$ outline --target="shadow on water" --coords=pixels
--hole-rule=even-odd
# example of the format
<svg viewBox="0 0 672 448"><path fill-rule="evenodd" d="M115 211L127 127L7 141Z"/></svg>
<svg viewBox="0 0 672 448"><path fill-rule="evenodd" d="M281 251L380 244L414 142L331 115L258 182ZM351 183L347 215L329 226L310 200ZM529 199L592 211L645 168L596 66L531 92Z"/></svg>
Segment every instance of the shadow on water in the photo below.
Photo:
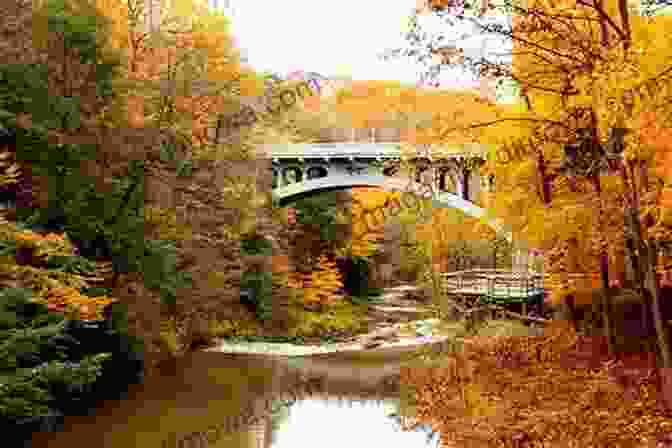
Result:
<svg viewBox="0 0 672 448"><path fill-rule="evenodd" d="M196 352L164 369L155 377L147 379L146 384L132 387L124 399L103 402L91 415L67 417L61 431L54 433L39 433L34 436L32 446L36 448L70 448L82 442L101 448L185 448L189 447L236 448L300 448L305 446L340 447L370 446L374 442L392 448L435 447L438 437L429 445L427 430L402 432L399 428L399 393L398 374L402 361L389 357L365 359L355 357L321 356L287 358L283 357L271 358L258 355L236 355L211 352Z"/></svg>

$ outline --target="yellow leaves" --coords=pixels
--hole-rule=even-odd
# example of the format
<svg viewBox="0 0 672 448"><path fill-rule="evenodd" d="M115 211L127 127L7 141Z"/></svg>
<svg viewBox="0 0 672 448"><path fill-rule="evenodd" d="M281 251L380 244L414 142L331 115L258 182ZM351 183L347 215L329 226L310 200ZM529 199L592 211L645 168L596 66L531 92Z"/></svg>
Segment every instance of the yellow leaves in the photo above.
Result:
<svg viewBox="0 0 672 448"><path fill-rule="evenodd" d="M462 391L463 401L468 414L474 417L493 416L495 409L488 403L488 399L484 394L482 388L477 384L473 383L469 383L462 386Z"/></svg>
<svg viewBox="0 0 672 448"><path fill-rule="evenodd" d="M207 282L209 287L213 289L219 289L224 288L228 286L226 275L222 272L213 271L209 271L207 276L208 278Z"/></svg>
<svg viewBox="0 0 672 448"><path fill-rule="evenodd" d="M176 324L174 318L170 318L161 321L160 326L160 332L159 332L162 343L164 344L170 353L174 356L178 353L180 347Z"/></svg>
<svg viewBox="0 0 672 448"><path fill-rule="evenodd" d="M174 210L159 208L161 207L151 205L144 208L144 219L146 224L150 226L156 226L160 239L167 239L176 241L185 240L190 240L193 236L193 231L191 227L185 224L178 223L177 216Z"/></svg>

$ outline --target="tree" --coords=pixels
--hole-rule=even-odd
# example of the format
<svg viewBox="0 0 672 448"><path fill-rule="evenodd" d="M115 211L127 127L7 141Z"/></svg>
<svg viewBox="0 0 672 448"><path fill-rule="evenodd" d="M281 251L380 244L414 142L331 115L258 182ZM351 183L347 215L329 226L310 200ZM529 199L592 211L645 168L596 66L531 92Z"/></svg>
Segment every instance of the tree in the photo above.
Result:
<svg viewBox="0 0 672 448"><path fill-rule="evenodd" d="M321 256L318 262L317 270L313 271L310 275L304 278L303 286L304 290L304 303L309 307L324 307L332 304L337 300L341 299L343 295L339 295L337 291L343 288L343 281L334 261L328 261L327 256Z"/></svg>
<svg viewBox="0 0 672 448"><path fill-rule="evenodd" d="M219 117L235 114L246 105L242 97L263 94L263 76L240 67L238 49L234 46L226 17L211 12L203 5L188 1L162 5L161 25L150 31L140 19L144 2L107 0L106 9L116 25L116 46L125 51L124 70L114 87L122 99L101 118L115 134L121 129L145 138L147 169L145 189L145 238L168 240L175 250L174 268L194 278L192 292L174 291L174 302L159 309L160 314L176 318L186 330L185 340L201 338L207 330L209 320L231 317L241 308L238 291L243 272L265 271L273 273L272 318L269 322L275 328L287 323L286 305L289 296L287 259L289 235L277 210L272 207L270 193L270 161L256 158L255 146L277 140L288 141L297 138L291 129L280 127L277 123L262 121L240 129L226 129L215 140L211 131L217 131ZM273 239L273 255L240 256L240 241L251 234ZM126 297L135 295L129 288L123 288Z"/></svg>
<svg viewBox="0 0 672 448"><path fill-rule="evenodd" d="M508 166L499 169L509 171L508 176L497 176L497 185L505 187L499 204L507 202L512 206L525 200L526 210L514 224L518 233L548 244L559 239L569 241L563 234L569 227L560 227L563 212L556 206L571 204L599 212L591 224L590 237L598 247L598 270L602 272L602 287L606 295L609 287L609 251L604 236L609 235L611 240L626 241L622 238L612 238L608 228L623 236L623 224L612 227L605 221L608 209L614 210L613 204L623 204L621 197L629 195L631 175L629 166L642 167L641 172L647 174L643 163L647 152L638 140L638 122L646 111L668 111L669 52L652 39L664 30L663 22L631 16L624 2L580 3L580 8L560 3L537 2L525 6L508 1L505 6L515 15L512 25L486 23L483 19L450 14L444 10L436 13L449 24L464 21L472 24L475 30L508 38L513 43L513 65L509 66L493 59L465 57L464 66L474 73L518 81L524 106L508 106L495 120L483 120L470 115L443 129L442 136L467 135L505 146L519 145L530 149L513 170ZM581 179L567 179L557 164L563 150L569 155L579 129L588 129L588 138L581 141L592 147L605 144L608 150L619 149L618 133L613 129L630 128L622 142L625 146L623 170L618 172L616 159L608 164L609 173L603 180L599 170L584 172L593 192L586 190ZM440 47L435 36L422 36L417 20L409 34L409 42L420 60ZM441 61L426 72L427 77L436 77L447 63ZM529 190L530 181L537 185L538 197L530 204ZM644 193L651 187L651 176L642 176L640 184ZM642 51L650 45L656 46L656 52ZM604 316L608 322L607 303ZM627 245L623 250L633 252Z"/></svg>
<svg viewBox="0 0 672 448"><path fill-rule="evenodd" d="M345 216L349 201L348 194L337 192L329 192L298 200L292 204L296 211L297 224L293 228L291 243L292 251L291 256L297 267L304 273L310 272L312 268L316 266L321 256L325 255L330 258L334 257L349 235L349 227L346 223Z"/></svg>

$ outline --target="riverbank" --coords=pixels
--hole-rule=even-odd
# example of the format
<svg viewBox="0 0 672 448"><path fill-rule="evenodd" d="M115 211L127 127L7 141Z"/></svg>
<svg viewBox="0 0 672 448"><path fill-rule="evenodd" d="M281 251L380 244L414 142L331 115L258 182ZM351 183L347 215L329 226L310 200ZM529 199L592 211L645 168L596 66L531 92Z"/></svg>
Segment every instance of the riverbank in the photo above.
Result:
<svg viewBox="0 0 672 448"><path fill-rule="evenodd" d="M305 344L282 342L252 341L221 339L203 350L225 353L264 354L283 356L308 356L333 353L345 353L364 350L371 351L391 350L398 352L412 352L417 346L442 342L456 330L446 325L439 326L440 320L432 317L435 313L427 297L422 297L419 287L408 285L401 285L385 289L379 299L365 308L366 312L364 319L367 327L365 332L354 334L342 333L331 337L328 343L317 340L307 340Z"/></svg>

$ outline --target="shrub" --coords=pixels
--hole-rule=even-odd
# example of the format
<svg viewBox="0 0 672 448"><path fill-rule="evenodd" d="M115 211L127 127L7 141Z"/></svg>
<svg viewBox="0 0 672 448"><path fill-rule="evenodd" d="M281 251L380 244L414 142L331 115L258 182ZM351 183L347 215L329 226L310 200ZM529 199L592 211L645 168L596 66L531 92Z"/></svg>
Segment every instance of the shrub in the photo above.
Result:
<svg viewBox="0 0 672 448"><path fill-rule="evenodd" d="M301 308L293 310L296 325L289 330L289 335L294 338L313 337L319 337L331 333L338 333L343 332L354 334L362 332L367 330L367 322L361 306L344 301L340 301L330 307L329 313L319 313L305 310Z"/></svg>
<svg viewBox="0 0 672 448"><path fill-rule="evenodd" d="M19 288L6 288L0 292L0 321L3 325L0 331L0 377L4 378L0 389L0 427L9 422L16 425L28 436L31 431L50 428L45 424L56 416L91 409L97 399L111 397L127 389L129 383L140 381L143 370L142 341L129 337L124 307L119 304L107 305L105 312L105 320L91 321L65 320L63 313L50 311L46 305L34 301L30 290Z"/></svg>
<svg viewBox="0 0 672 448"><path fill-rule="evenodd" d="M249 289L253 291L251 300L257 317L262 320L266 320L270 318L272 309L273 285L273 281L272 274L268 272L261 272L247 271L241 275L241 289Z"/></svg>
<svg viewBox="0 0 672 448"><path fill-rule="evenodd" d="M368 258L357 256L350 257L342 257L337 261L339 269L343 277L343 282L344 288L347 294L354 297L364 297L369 295L369 274L370 270Z"/></svg>
<svg viewBox="0 0 672 448"><path fill-rule="evenodd" d="M245 255L272 255L272 243L262 236L256 234L248 236L242 240L241 245L241 252Z"/></svg>

